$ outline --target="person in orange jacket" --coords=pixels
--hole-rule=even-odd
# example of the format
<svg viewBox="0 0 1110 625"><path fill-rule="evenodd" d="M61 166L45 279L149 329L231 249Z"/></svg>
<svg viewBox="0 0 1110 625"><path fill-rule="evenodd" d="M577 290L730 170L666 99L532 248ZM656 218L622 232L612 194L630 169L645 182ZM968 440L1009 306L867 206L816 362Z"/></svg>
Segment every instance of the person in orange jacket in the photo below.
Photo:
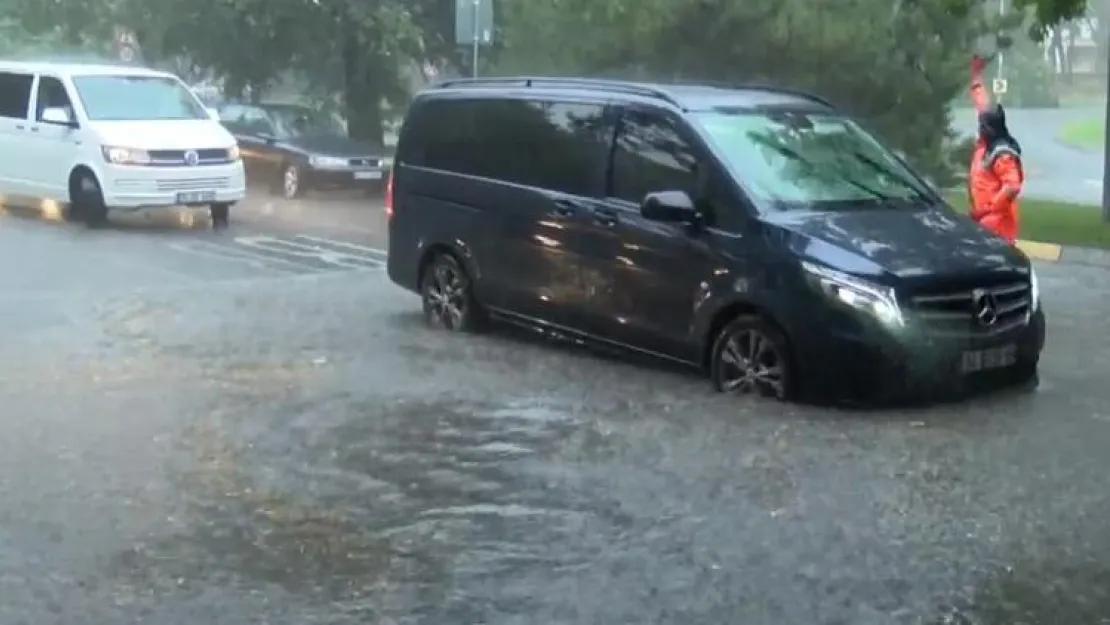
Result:
<svg viewBox="0 0 1110 625"><path fill-rule="evenodd" d="M978 113L978 134L971 162L968 184L971 203L971 217L983 227L1012 243L1017 240L1019 229L1019 211L1018 198L1024 183L1020 144L1014 139L1007 128L1004 109L997 103L992 104L990 96L983 82L983 76L987 62L983 57L974 56L971 69L971 96Z"/></svg>

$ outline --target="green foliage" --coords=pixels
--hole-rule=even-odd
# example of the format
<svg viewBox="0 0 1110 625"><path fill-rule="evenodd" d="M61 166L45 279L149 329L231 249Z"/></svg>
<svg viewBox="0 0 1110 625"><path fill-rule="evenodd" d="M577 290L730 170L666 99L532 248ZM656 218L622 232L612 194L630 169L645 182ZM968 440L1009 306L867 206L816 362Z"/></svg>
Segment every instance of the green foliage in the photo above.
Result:
<svg viewBox="0 0 1110 625"><path fill-rule="evenodd" d="M1005 26L991 23L978 0L830 0L818 6L805 0L494 0L498 18L497 71L519 73L598 74L728 82L769 82L814 90L828 97L876 129L930 172L943 171L947 104L965 88L967 60L975 37L988 29ZM2 45L44 44L47 48L112 52L112 32L121 25L135 31L147 62L207 72L224 81L230 91L258 94L274 84L296 78L314 98L342 107L353 135L380 139L384 103L404 106L414 62L430 60L462 66L466 55L453 44L455 0L0 0L0 12L20 34L4 37ZM1046 24L1077 15L1086 0L1016 0Z"/></svg>
<svg viewBox="0 0 1110 625"><path fill-rule="evenodd" d="M1056 91L1055 76L1044 57L1042 47L1029 41L1010 49L1005 55L1008 83L1008 92L1000 99L1008 107L1047 108L1059 106L1059 98Z"/></svg>

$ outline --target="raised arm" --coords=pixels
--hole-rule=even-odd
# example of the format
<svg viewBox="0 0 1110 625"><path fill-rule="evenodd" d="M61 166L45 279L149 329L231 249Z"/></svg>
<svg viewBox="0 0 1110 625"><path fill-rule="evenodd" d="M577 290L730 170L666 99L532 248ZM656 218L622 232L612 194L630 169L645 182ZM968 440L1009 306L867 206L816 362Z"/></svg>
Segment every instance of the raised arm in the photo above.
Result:
<svg viewBox="0 0 1110 625"><path fill-rule="evenodd" d="M972 100L975 107L980 113L990 108L991 100L990 94L984 83L984 76L987 63L985 59L977 55L973 57L971 65L971 84L970 91Z"/></svg>

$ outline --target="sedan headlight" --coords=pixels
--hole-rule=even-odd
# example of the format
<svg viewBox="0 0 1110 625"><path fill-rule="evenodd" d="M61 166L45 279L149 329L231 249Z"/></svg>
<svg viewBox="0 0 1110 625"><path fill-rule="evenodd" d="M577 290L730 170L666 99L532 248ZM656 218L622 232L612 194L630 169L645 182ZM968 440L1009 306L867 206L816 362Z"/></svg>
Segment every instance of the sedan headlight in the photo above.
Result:
<svg viewBox="0 0 1110 625"><path fill-rule="evenodd" d="M349 164L348 159L344 158L328 156L311 156L309 160L312 167L325 169L332 168L338 168L347 167Z"/></svg>
<svg viewBox="0 0 1110 625"><path fill-rule="evenodd" d="M393 157L382 157L379 162L379 166L384 169L385 168L389 168L393 166L394 161Z"/></svg>
<svg viewBox="0 0 1110 625"><path fill-rule="evenodd" d="M835 270L808 262L802 262L802 268L817 287L827 296L844 305L869 314L886 325L900 327L904 325L904 319L893 290L889 287L873 284Z"/></svg>
<svg viewBox="0 0 1110 625"><path fill-rule="evenodd" d="M1039 281L1035 270L1031 265L1029 269L1031 306L1031 310L1034 312L1039 308L1040 302Z"/></svg>
<svg viewBox="0 0 1110 625"><path fill-rule="evenodd" d="M109 146L102 146L102 153L106 161L109 163L120 165L149 165L151 161L149 153L144 150L132 148Z"/></svg>

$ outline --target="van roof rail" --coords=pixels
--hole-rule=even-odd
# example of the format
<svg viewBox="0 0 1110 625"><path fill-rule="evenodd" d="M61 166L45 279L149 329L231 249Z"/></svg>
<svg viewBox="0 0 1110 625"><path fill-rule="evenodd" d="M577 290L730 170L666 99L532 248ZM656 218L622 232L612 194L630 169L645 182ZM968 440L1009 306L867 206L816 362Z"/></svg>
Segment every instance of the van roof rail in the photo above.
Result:
<svg viewBox="0 0 1110 625"><path fill-rule="evenodd" d="M797 97L811 101L831 108L835 108L831 102L826 99L811 92L805 90L762 83L750 83L746 84L742 83L737 85L728 85L728 88L740 90L753 90L762 91Z"/></svg>
<svg viewBox="0 0 1110 625"><path fill-rule="evenodd" d="M565 87L582 87L643 96L662 100L682 108L682 103L666 90L669 85L656 85L607 79L518 76L516 77L462 78L447 79L434 84L434 88L513 86L530 88L534 86ZM804 90L762 83L744 83L738 84L703 82L705 83L674 84L676 88L691 88L704 87L734 90L759 91L797 97L831 108L835 108L831 102L815 94Z"/></svg>
<svg viewBox="0 0 1110 625"><path fill-rule="evenodd" d="M659 99L677 106L682 106L670 93L661 88L640 83L614 80L582 78L541 77L520 76L514 77L479 78L461 78L444 80L435 84L435 88L510 86L521 86L526 88L547 86L552 87L582 87L643 96Z"/></svg>

